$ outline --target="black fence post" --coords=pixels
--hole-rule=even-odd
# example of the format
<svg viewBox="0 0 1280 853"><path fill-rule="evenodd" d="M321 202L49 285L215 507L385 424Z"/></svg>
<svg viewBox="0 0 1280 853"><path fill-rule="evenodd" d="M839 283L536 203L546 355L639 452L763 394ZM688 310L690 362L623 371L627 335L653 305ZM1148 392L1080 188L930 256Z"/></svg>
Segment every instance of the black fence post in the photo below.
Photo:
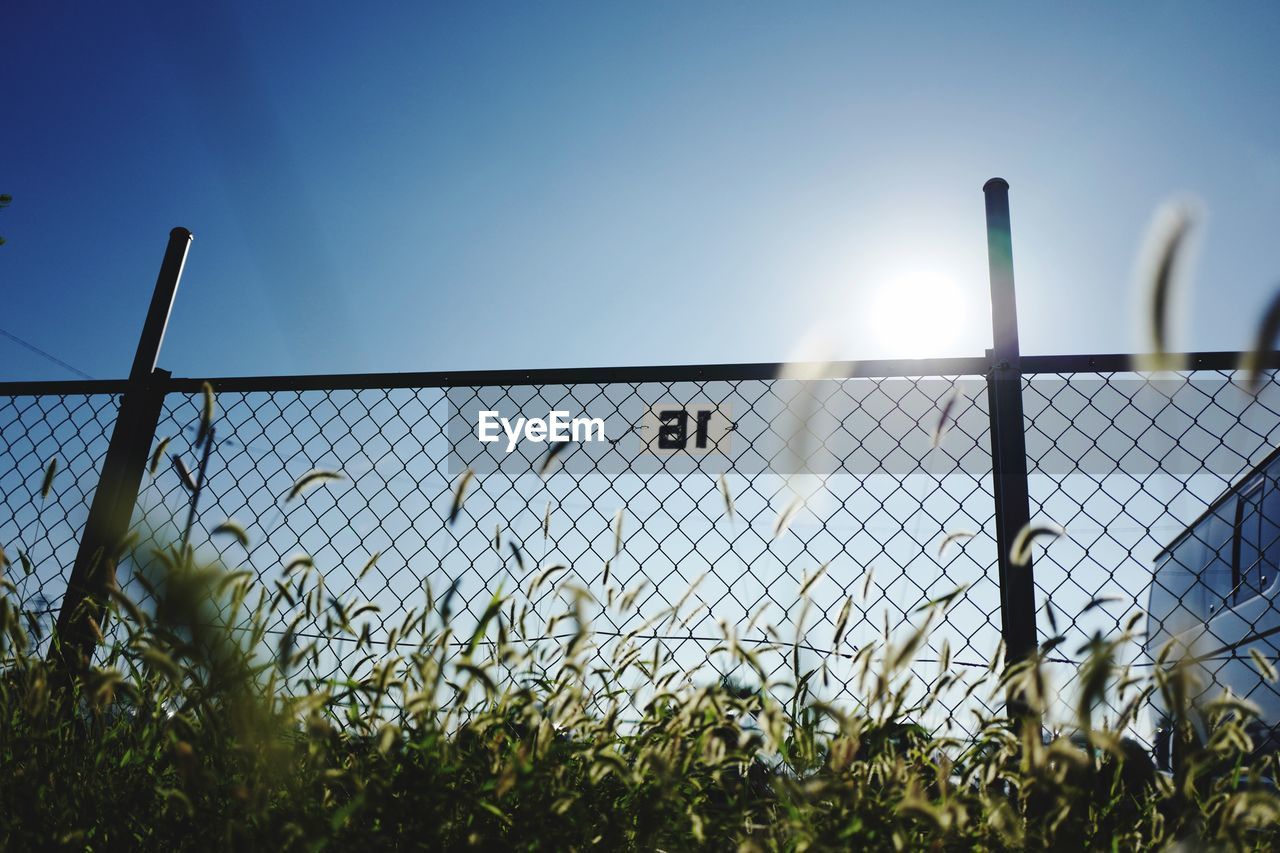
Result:
<svg viewBox="0 0 1280 853"><path fill-rule="evenodd" d="M128 387L123 395L97 487L57 620L58 653L66 667L77 670L87 666L104 623L107 590L113 581L118 552L125 539L162 409L169 372L156 369L160 348L192 236L188 229L174 228L170 236L130 374Z"/></svg>
<svg viewBox="0 0 1280 853"><path fill-rule="evenodd" d="M1011 664L1030 657L1037 645L1033 572L1031 564L1013 565L1010 551L1014 539L1030 520L1023 412L1022 383L1011 245L1008 183L1001 178L993 178L984 185L994 346L989 352L988 395L989 400L1002 633L1006 647L1006 661ZM1025 710L1011 698L1011 713Z"/></svg>

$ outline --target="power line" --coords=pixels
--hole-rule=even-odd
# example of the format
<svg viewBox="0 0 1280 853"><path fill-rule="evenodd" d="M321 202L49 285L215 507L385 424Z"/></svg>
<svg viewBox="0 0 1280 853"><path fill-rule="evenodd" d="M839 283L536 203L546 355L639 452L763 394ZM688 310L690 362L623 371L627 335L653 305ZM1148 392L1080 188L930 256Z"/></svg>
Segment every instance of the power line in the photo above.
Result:
<svg viewBox="0 0 1280 853"><path fill-rule="evenodd" d="M0 327L0 334L16 343L73 373L85 379L95 379L92 376L60 359L37 346Z"/></svg>

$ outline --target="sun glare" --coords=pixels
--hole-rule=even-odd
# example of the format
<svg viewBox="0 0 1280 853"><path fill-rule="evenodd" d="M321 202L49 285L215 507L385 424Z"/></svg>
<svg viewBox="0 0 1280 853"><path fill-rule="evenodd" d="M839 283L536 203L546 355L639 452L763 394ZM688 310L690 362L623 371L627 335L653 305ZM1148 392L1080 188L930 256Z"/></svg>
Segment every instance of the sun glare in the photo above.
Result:
<svg viewBox="0 0 1280 853"><path fill-rule="evenodd" d="M879 287L873 299L870 319L880 344L891 356L909 358L947 356L954 355L966 317L966 304L956 283L945 276L929 273L914 272L890 277Z"/></svg>

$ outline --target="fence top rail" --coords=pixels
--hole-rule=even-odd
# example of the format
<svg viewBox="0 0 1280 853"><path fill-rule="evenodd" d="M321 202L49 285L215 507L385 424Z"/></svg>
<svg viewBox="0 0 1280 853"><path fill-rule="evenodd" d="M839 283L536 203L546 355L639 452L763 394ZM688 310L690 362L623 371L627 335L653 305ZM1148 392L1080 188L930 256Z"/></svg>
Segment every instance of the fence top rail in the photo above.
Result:
<svg viewBox="0 0 1280 853"><path fill-rule="evenodd" d="M1094 355L1060 355L1022 356L1020 362L1021 373L1029 375L1040 374L1135 372L1139 369L1135 366L1152 357L1148 355L1118 354L1098 354ZM1239 368L1245 353L1231 351L1172 354L1166 357L1172 362L1182 364L1180 372L1215 371L1233 371ZM1264 360L1267 367L1273 369L1280 367L1280 353L1272 353Z"/></svg>
<svg viewBox="0 0 1280 853"><path fill-rule="evenodd" d="M498 370L228 378L207 380L217 391L312 390L383 388L431 388L539 385L705 382L778 379L783 370L808 378L873 378L964 375L984 375L990 365L985 357L965 358L855 361L816 364L761 363ZM174 390L199 390L202 379L181 380L175 379L169 385Z"/></svg>
<svg viewBox="0 0 1280 853"><path fill-rule="evenodd" d="M163 384L168 392L198 392L206 380L216 391L245 392L548 385L766 380L779 378L783 371L814 379L891 378L986 375L992 362L986 355L976 357L847 361L810 365L778 362L726 364L420 372L195 378L170 378ZM1021 356L1020 369L1024 375L1131 372L1140 357L1127 354ZM128 379L110 380L68 380L0 382L0 397L58 394L121 394L129 389ZM1237 352L1202 352L1177 355L1187 372L1237 370L1243 354ZM1280 354L1271 354L1267 367L1280 369Z"/></svg>
<svg viewBox="0 0 1280 853"><path fill-rule="evenodd" d="M34 396L45 395L84 395L121 394L128 390L129 384L128 379L108 380L78 380L45 380L0 382L0 397Z"/></svg>

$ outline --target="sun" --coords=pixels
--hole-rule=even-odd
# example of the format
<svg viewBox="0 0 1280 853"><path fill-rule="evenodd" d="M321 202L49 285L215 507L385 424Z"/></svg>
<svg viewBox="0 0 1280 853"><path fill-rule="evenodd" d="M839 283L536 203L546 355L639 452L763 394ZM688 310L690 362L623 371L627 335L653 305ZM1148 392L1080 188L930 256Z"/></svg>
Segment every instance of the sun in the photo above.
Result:
<svg viewBox="0 0 1280 853"><path fill-rule="evenodd" d="M952 278L932 272L913 271L888 276L872 297L869 321L881 347L892 357L912 358L954 356L966 319L966 304L960 289Z"/></svg>

